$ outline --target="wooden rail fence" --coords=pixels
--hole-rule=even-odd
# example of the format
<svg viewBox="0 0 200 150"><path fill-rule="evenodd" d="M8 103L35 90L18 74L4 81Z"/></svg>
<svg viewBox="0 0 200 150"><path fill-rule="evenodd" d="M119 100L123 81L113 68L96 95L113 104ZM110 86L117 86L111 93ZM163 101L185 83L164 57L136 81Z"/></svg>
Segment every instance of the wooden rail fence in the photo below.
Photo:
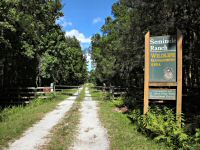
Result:
<svg viewBox="0 0 200 150"><path fill-rule="evenodd" d="M49 94L50 94L53 92L57 92L62 91L60 92L67 90L69 91L69 89L77 89L79 92L80 86L74 86L60 85L56 85L52 87L24 87L12 88L8 88L0 89L0 104L14 104L29 103L31 99L40 98L44 99L48 98Z"/></svg>
<svg viewBox="0 0 200 150"><path fill-rule="evenodd" d="M116 98L122 96L126 94L128 90L128 88L126 88L118 86L119 87L112 86L108 87L100 86L94 86L93 88L97 90L100 90L105 91L110 93L113 98Z"/></svg>

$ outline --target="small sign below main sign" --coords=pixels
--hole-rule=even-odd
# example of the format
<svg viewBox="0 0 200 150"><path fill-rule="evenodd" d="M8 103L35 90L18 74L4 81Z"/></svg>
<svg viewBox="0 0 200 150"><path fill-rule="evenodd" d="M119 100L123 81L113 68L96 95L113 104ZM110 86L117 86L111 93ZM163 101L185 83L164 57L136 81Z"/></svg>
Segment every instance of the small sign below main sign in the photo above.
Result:
<svg viewBox="0 0 200 150"><path fill-rule="evenodd" d="M156 36L154 37L150 37L150 82L176 82L177 79L176 74L176 51L176 37L174 36Z"/></svg>
<svg viewBox="0 0 200 150"><path fill-rule="evenodd" d="M176 90L174 89L150 89L149 92L149 99L153 99L168 100L176 100Z"/></svg>

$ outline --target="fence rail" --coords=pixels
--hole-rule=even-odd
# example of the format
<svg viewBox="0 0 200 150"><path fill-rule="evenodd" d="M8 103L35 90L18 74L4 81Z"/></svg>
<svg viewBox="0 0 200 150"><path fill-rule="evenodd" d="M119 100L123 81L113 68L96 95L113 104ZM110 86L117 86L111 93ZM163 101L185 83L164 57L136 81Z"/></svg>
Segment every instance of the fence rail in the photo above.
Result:
<svg viewBox="0 0 200 150"><path fill-rule="evenodd" d="M39 97L40 98L46 99L50 93L55 92L66 90L74 89L78 89L79 92L80 86L76 86L60 85L56 85L52 87L21 87L15 88L15 87L0 89L0 104L12 104L25 103L29 103L31 100Z"/></svg>
<svg viewBox="0 0 200 150"><path fill-rule="evenodd" d="M122 96L126 94L128 90L128 88L117 86L116 87L114 86L107 87L103 86L94 86L93 88L97 90L100 90L105 91L110 93L113 98L116 98Z"/></svg>

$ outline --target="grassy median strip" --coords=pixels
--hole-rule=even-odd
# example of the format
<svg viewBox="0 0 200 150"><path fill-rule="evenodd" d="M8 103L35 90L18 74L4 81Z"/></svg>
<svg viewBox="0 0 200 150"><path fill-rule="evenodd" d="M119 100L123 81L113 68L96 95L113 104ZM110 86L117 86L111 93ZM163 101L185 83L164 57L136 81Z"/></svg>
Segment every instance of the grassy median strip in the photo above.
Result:
<svg viewBox="0 0 200 150"><path fill-rule="evenodd" d="M147 138L137 131L136 127L132 123L128 117L120 112L115 111L115 106L112 102L108 101L102 100L103 96L103 93L99 91L92 89L90 89L93 99L99 101L100 111L99 110L100 119L105 128L107 129L109 137L110 143L110 149L113 150L165 150L167 149L165 145L161 145L157 143L156 143L152 140Z"/></svg>
<svg viewBox="0 0 200 150"><path fill-rule="evenodd" d="M81 113L80 114L81 102L83 101L85 94L85 89L84 87L82 91L81 91L80 95L75 101L72 107L66 114L62 121L53 129L50 138L49 136L50 141L39 149L46 150L65 150L70 149L70 147L73 143L75 138L76 132L78 128L78 125L80 121L80 117Z"/></svg>
<svg viewBox="0 0 200 150"><path fill-rule="evenodd" d="M32 126L35 123L44 117L45 114L50 111L54 109L57 105L57 104L65 99L70 95L76 91L77 90L70 90L70 94L69 91L65 90L65 92L60 93L52 94L46 99L38 99L34 100L29 104L25 106L16 106L11 108L7 108L0 111L0 149L1 149L6 146L8 146L8 143L14 141L14 139L19 138L25 130Z"/></svg>

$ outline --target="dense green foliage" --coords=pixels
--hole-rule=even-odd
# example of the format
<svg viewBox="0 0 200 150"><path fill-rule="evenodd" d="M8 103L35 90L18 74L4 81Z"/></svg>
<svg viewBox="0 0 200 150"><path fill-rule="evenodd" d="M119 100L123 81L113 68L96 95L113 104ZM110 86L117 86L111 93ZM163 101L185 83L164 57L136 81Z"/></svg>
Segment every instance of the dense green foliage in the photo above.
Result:
<svg viewBox="0 0 200 150"><path fill-rule="evenodd" d="M43 55L42 59L41 60L41 74L44 79L50 79L56 83L60 84L77 85L83 83L84 83L87 74L86 67L86 60L83 56L81 48L79 42L75 37L71 38L69 37L65 37L63 33L62 32L58 30L58 32L55 32L56 35L51 36L48 40L49 44L49 48L47 50Z"/></svg>
<svg viewBox="0 0 200 150"><path fill-rule="evenodd" d="M45 84L49 85L52 82L70 84L78 84L83 82L86 74L86 69L85 58L83 57L79 42L74 38L65 37L65 35L60 26L56 24L56 20L64 14L61 11L62 5L60 0L41 0L37 1L33 0L25 1L27 0L1 0L0 3L0 87L19 86L40 86Z"/></svg>
<svg viewBox="0 0 200 150"><path fill-rule="evenodd" d="M199 88L200 84L200 70L199 66L200 58L199 48L200 30L199 31L200 23L199 17L200 9L200 1L196 0L191 1L187 0L186 1L160 0L149 1L149 0L120 0L112 5L112 12L114 17L106 17L105 23L102 27L102 34L95 34L92 38L91 54L96 67L95 72L97 83L110 83L113 85L119 85L129 87L133 86L138 87L143 87L144 49L144 37L147 31L151 31L151 36L172 35L176 35L177 28L181 31L184 37L183 50L184 65L183 68L183 78L184 92L194 92L194 88Z"/></svg>
<svg viewBox="0 0 200 150"><path fill-rule="evenodd" d="M183 148L188 149L189 147L188 142L190 141L190 137L185 133L183 128L180 128L176 122L176 120L175 116L171 110L165 107L166 108L161 109L157 107L153 109L150 109L148 113L144 116L139 113L138 110L134 110L130 116L135 122L139 131L140 131L148 136L152 137L155 141L160 142L164 142L168 145L174 149Z"/></svg>
<svg viewBox="0 0 200 150"><path fill-rule="evenodd" d="M152 138L157 142L163 142L165 143L173 149L199 149L200 147L199 135L200 135L199 129L196 130L196 134L193 136L189 135L185 129L187 128L182 128L177 124L175 116L172 110L166 107L162 108L156 107L155 108L151 108L147 114L146 115L142 115L140 111L136 109L132 111L129 116L133 121L136 125L138 130L139 131L148 136ZM184 126L184 124L181 125Z"/></svg>

